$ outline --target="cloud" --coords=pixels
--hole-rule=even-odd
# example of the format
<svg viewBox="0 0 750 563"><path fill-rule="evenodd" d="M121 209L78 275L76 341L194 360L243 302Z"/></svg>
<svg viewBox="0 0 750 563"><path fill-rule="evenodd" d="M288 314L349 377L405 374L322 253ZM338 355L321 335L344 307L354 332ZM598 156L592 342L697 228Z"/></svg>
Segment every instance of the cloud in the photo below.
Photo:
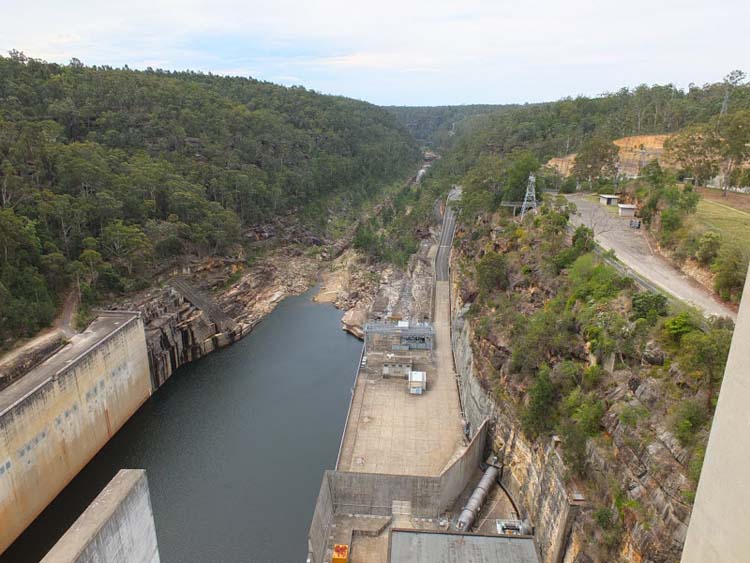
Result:
<svg viewBox="0 0 750 563"><path fill-rule="evenodd" d="M187 69L246 75L387 103L450 103L538 101L581 92L592 94L642 82L701 82L720 79L729 70L747 64L748 52L744 39L750 8L746 1L721 0L721 12L733 17L719 19L716 4L707 0L629 1L626 5L590 0L512 2L508 0L432 0L356 2L349 0L160 0L131 0L117 4L88 0L5 1L0 26L0 51L18 48L31 56L62 63L75 56L88 64Z"/></svg>

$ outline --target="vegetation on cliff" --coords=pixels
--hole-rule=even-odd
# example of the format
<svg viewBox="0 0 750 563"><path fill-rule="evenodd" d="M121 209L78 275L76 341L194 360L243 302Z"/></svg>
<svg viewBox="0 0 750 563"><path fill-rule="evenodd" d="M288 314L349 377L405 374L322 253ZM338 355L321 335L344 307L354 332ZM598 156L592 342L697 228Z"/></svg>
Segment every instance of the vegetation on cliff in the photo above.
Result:
<svg viewBox="0 0 750 563"><path fill-rule="evenodd" d="M194 73L88 67L75 60L65 66L34 60L14 51L0 61L0 340L33 333L52 319L61 292L73 283L88 303L101 292L124 291L144 285L152 268L178 256L222 254L242 241L242 227L290 213L322 225L333 208L354 205L377 192L383 185L405 175L418 159L416 143L390 112L364 102L318 94L300 87L286 88L248 78L234 78Z"/></svg>
<svg viewBox="0 0 750 563"><path fill-rule="evenodd" d="M467 224L457 243L462 300L471 304L468 314L475 332L474 354L484 386L503 404L513 407L525 434L532 440L546 440L554 434L560 436L563 454L573 480L595 501L600 525L590 530L592 546L599 542L610 555L622 547L623 531L637 526L655 533L648 540L653 555L672 549L659 534L661 515L642 487L636 487L632 477L645 467L663 494L680 508L690 506L731 338L731 323L722 320L706 324L697 313L668 304L665 296L640 290L630 278L623 276L593 253L593 233L582 225L569 237L565 231L572 205L560 200L545 204L537 215L528 215L523 222L498 214L482 214Z"/></svg>
<svg viewBox="0 0 750 563"><path fill-rule="evenodd" d="M474 332L473 350L479 376L487 391L512 409L528 440L540 445L557 435L571 479L595 504L583 517L590 543L585 553L612 561L620 549L634 550L659 561L676 560L682 547L674 540L684 533L732 333L731 321L717 320L707 323L698 313L668 301L665 296L644 291L594 251L593 233L583 226L571 234L568 219L574 208L566 200L547 195L544 207L521 222L500 204L522 199L529 173L536 173L538 189L575 190L577 180L582 187L612 192L618 153L612 141L625 135L675 132L717 119L727 98L729 112L721 118L728 125L750 107L750 86L719 83L681 90L670 85L637 88L595 98L579 98L507 109L463 121L432 173L432 180L463 185L457 255L461 300L470 305L468 316ZM722 272L721 290L728 298L739 294L747 262L711 233L690 234L700 197L695 190L678 181L688 170L668 172L653 162L637 180L616 186L641 204L643 219L665 247L678 249ZM581 155L570 181L539 165L552 157L574 153Z"/></svg>

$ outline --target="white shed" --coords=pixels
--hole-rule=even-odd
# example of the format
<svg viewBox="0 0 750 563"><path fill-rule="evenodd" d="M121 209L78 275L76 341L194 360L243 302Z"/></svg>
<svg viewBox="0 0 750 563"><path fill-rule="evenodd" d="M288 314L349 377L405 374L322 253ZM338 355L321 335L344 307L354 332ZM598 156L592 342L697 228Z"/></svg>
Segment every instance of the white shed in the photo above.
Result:
<svg viewBox="0 0 750 563"><path fill-rule="evenodd" d="M426 389L426 372L420 371L411 371L409 375L409 393L413 394L417 394L421 395Z"/></svg>
<svg viewBox="0 0 750 563"><path fill-rule="evenodd" d="M600 204L608 206L617 204L619 200L619 196L610 194L600 194L599 198Z"/></svg>
<svg viewBox="0 0 750 563"><path fill-rule="evenodd" d="M619 212L619 216L624 217L635 217L636 205L632 204L618 204Z"/></svg>

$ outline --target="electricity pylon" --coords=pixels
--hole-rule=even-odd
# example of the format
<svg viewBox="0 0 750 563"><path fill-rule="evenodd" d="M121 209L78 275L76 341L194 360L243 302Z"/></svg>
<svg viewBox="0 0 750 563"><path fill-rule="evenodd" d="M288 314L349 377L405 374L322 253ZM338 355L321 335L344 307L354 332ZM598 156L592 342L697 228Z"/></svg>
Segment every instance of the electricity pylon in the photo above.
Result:
<svg viewBox="0 0 750 563"><path fill-rule="evenodd" d="M526 192L522 206L521 211L521 220L527 211L531 209L536 209L537 203L535 192L535 177L532 173L529 176Z"/></svg>

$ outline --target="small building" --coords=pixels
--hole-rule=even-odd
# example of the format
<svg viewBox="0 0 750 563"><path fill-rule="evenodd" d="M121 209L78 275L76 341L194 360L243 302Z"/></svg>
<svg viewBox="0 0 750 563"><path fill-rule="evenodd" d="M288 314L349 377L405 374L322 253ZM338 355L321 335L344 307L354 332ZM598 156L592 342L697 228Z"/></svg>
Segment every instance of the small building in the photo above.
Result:
<svg viewBox="0 0 750 563"><path fill-rule="evenodd" d="M619 212L619 216L624 217L634 217L636 210L636 204L618 204Z"/></svg>
<svg viewBox="0 0 750 563"><path fill-rule="evenodd" d="M426 389L427 384L426 381L426 372L422 371L411 371L409 374L408 383L409 393L421 395Z"/></svg>
<svg viewBox="0 0 750 563"><path fill-rule="evenodd" d="M600 194L599 200L602 205L609 206L616 205L619 200L619 196L610 194Z"/></svg>
<svg viewBox="0 0 750 563"><path fill-rule="evenodd" d="M413 366L411 358L403 356L396 356L392 354L388 354L382 368L382 374L384 378L395 377L408 378Z"/></svg>

